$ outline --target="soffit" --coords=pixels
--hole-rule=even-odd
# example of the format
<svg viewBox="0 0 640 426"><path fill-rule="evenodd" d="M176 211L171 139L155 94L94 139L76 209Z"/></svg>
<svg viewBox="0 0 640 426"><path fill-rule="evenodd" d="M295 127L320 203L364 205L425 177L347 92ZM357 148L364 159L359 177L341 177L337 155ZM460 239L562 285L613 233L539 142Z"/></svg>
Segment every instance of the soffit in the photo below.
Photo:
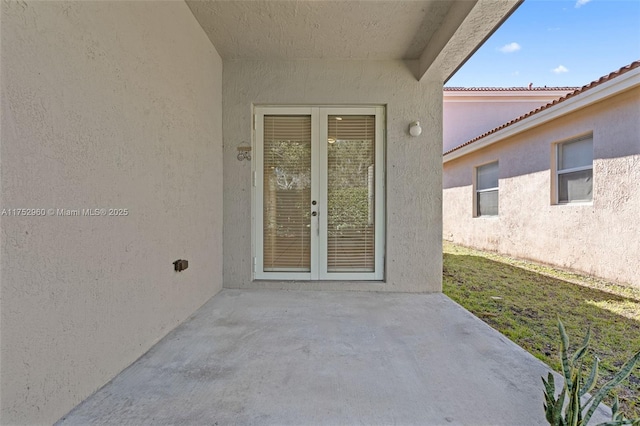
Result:
<svg viewBox="0 0 640 426"><path fill-rule="evenodd" d="M434 35L444 24L456 27L461 23L445 19L455 2L426 0L370 1L331 1L325 0L267 1L187 0L187 4L223 59L289 60L294 59L362 59L375 60L398 59L412 60L420 58Z"/></svg>

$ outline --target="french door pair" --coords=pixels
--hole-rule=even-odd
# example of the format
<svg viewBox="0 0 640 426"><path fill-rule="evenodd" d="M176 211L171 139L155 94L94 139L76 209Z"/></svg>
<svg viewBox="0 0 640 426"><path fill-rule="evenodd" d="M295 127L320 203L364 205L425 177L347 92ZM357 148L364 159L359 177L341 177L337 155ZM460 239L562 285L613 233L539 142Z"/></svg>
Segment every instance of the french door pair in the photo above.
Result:
<svg viewBox="0 0 640 426"><path fill-rule="evenodd" d="M255 227L254 246L254 278L259 279L302 280L383 280L384 273L384 107L331 108L327 107L256 107L255 121L254 182L255 187L254 218Z"/></svg>

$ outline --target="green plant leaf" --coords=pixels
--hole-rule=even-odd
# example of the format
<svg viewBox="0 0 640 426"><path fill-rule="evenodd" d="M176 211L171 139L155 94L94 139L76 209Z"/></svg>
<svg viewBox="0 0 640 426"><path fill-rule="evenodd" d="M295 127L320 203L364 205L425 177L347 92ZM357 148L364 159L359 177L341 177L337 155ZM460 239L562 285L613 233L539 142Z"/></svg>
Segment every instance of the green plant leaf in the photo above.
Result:
<svg viewBox="0 0 640 426"><path fill-rule="evenodd" d="M601 423L595 426L612 426L629 425L633 425L635 426L634 420L630 420L627 419L623 420L612 421Z"/></svg>
<svg viewBox="0 0 640 426"><path fill-rule="evenodd" d="M583 345L576 351L572 359L572 364L574 364L584 357L589 347L590 335L590 326L587 330L587 332L583 341Z"/></svg>
<svg viewBox="0 0 640 426"><path fill-rule="evenodd" d="M548 374L548 380L545 380L543 376L542 381L543 381L545 388L545 394L548 394L551 399L555 400L554 396L555 390L555 386L554 377L553 375L550 371Z"/></svg>
<svg viewBox="0 0 640 426"><path fill-rule="evenodd" d="M554 394L555 392L555 386L553 374L550 371L548 374L548 381L544 379L544 377L541 378L545 388L544 394L545 400L543 404L545 411L545 415L548 422L552 425L557 425L558 423L554 420L557 416L561 415L561 412L557 413L555 410L556 402Z"/></svg>
<svg viewBox="0 0 640 426"><path fill-rule="evenodd" d="M561 359L565 382L565 386L570 394L572 390L572 371L570 362L568 357L568 353L569 341L562 321L558 317L558 326L561 337Z"/></svg>
<svg viewBox="0 0 640 426"><path fill-rule="evenodd" d="M589 400L592 404L586 414L584 419L584 423L586 425L602 400L609 392L612 388L628 377L640 358L640 351L639 351L624 364L619 372L608 382L593 396Z"/></svg>
<svg viewBox="0 0 640 426"><path fill-rule="evenodd" d="M586 382L584 383L580 392L580 397L584 396L584 395L592 390L595 386L598 374L599 359L596 355L594 358L594 363L592 367L591 372Z"/></svg>
<svg viewBox="0 0 640 426"><path fill-rule="evenodd" d="M566 425L565 421L562 418L562 409L564 404L565 394L564 392L561 392L553 408L554 410L554 415L553 417L554 425Z"/></svg>
<svg viewBox="0 0 640 426"><path fill-rule="evenodd" d="M612 408L612 420L616 421L617 420L623 420L622 412L621 414L619 411L619 400L617 395L616 394Z"/></svg>
<svg viewBox="0 0 640 426"><path fill-rule="evenodd" d="M569 395L569 402L566 411L568 415L568 419L567 424L571 426L575 426L582 425L582 410L581 403L579 395L579 375L574 373L572 379L572 389Z"/></svg>

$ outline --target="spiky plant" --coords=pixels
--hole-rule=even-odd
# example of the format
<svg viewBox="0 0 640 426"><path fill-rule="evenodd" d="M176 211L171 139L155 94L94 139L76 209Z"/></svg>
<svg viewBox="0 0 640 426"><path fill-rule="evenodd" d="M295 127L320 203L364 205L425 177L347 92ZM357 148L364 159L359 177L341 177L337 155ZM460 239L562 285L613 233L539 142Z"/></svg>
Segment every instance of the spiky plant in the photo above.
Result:
<svg viewBox="0 0 640 426"><path fill-rule="evenodd" d="M561 337L561 358L564 381L564 386L557 399L555 397L555 386L553 373L549 373L547 380L542 378L545 389L544 393L545 399L544 407L547 421L553 426L586 426L603 398L617 385L627 378L631 373L636 364L640 359L640 350L624 364L619 372L596 393L594 394L583 404L582 397L593 390L597 379L599 359L595 357L591 371L585 381L583 377L583 360L589 349L590 335L590 328L586 333L582 346L578 348L570 359L568 354L569 342L563 323L558 318L558 326ZM610 426L627 425L640 426L640 419L626 419L619 411L617 395L612 408L612 420L597 426Z"/></svg>

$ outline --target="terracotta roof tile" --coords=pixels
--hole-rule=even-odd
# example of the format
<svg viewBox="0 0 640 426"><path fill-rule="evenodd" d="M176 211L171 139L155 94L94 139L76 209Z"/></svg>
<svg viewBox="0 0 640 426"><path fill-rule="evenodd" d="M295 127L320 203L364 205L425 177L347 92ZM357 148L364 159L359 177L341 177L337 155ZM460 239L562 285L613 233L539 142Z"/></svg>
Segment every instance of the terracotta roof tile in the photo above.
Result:
<svg viewBox="0 0 640 426"><path fill-rule="evenodd" d="M611 80L632 70L640 67L640 60L638 60L613 72L577 89L570 93L562 97L536 109L518 117L502 125L480 135L442 154L446 155L468 145L469 145L489 135L497 132L505 128L523 120L542 111L550 108L556 105L585 92L591 89Z"/></svg>
<svg viewBox="0 0 640 426"><path fill-rule="evenodd" d="M544 87L534 87L530 88L526 87L444 87L443 90L446 91L474 91L472 92L480 91L478 92L487 91L556 91L575 90L579 87Z"/></svg>

